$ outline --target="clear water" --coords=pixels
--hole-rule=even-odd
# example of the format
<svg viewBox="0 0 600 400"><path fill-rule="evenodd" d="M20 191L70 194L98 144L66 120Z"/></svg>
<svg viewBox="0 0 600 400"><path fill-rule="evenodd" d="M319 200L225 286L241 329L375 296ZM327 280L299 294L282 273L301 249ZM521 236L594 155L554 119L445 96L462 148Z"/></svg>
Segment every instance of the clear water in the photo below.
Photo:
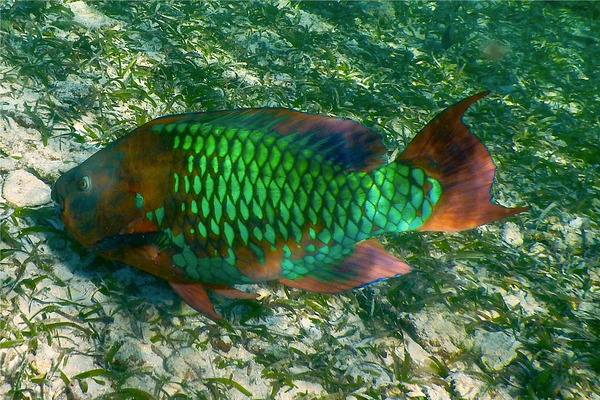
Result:
<svg viewBox="0 0 600 400"><path fill-rule="evenodd" d="M96 258L63 232L52 207L31 209L0 202L0 396L8 398L159 398L390 399L600 398L599 287L600 140L599 113L600 5L592 2L259 2L40 2L10 1L0 6L0 174L4 180L12 170L26 169L50 186L60 173L140 123L168 113L276 105L354 119L382 133L391 149L403 147L434 114L453 102L487 88L493 93L467 113L466 121L488 147L498 167L494 198L505 206L531 205L530 212L467 232L448 234L409 234L383 237L385 247L415 267L412 274L342 295L326 296L285 289L276 284L251 287L265 297L258 302L215 299L227 323L216 324L183 305L164 283L132 269Z"/></svg>

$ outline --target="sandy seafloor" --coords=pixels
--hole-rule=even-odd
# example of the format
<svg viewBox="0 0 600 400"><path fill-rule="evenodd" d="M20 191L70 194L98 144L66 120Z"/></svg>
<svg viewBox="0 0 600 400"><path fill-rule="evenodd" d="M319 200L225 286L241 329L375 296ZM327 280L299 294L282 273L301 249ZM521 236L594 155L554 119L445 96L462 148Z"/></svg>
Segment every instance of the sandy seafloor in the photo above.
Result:
<svg viewBox="0 0 600 400"><path fill-rule="evenodd" d="M0 239L0 399L495 399L600 399L599 281L600 149L600 4L583 2L369 3L353 2L34 2L10 1L0 3ZM493 93L470 109L465 120L488 147L498 168L493 195L504 206L531 205L529 212L466 232L388 235L380 238L386 248L415 267L412 273L356 291L333 296L306 293L273 283L245 288L261 293L260 301L214 300L227 322L218 324L198 314L177 298L167 284L134 269L97 258L66 234L49 200L49 189L58 176L110 141L147 120L170 113L244 107L281 106L357 120L383 134L391 150L403 147L431 117L449 104L486 88Z"/></svg>

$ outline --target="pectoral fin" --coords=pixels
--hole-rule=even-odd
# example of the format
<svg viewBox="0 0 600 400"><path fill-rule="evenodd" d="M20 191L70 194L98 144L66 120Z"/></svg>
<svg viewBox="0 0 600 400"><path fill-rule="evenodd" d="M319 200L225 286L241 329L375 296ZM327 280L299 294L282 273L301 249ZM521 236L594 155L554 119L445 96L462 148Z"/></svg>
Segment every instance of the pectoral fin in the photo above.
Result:
<svg viewBox="0 0 600 400"><path fill-rule="evenodd" d="M154 232L121 233L104 237L97 242L92 246L92 250L101 252L104 251L116 251L128 248L140 247L150 245L156 245L158 249L162 250L170 244L170 237L161 231L156 231Z"/></svg>

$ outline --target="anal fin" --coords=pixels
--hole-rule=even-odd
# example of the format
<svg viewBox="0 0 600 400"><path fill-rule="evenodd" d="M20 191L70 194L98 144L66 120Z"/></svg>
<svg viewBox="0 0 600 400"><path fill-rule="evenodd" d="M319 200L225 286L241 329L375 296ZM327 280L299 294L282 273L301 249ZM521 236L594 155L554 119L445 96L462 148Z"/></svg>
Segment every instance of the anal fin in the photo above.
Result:
<svg viewBox="0 0 600 400"><path fill-rule="evenodd" d="M338 265L329 267L338 278L334 279L322 279L309 275L296 279L279 278L280 282L290 287L321 293L336 293L351 289L359 288L388 278L408 273L411 269L409 265L385 251L381 244L374 239L368 239L356 245L354 253L345 259Z"/></svg>

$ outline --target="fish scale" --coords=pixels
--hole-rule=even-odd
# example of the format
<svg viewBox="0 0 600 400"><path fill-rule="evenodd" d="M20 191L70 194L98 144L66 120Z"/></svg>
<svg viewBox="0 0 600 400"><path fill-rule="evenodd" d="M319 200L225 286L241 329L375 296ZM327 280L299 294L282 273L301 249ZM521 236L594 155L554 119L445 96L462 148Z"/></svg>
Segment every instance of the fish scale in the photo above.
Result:
<svg viewBox="0 0 600 400"><path fill-rule="evenodd" d="M152 126L153 132L159 135L171 135L173 148L177 152L173 159L186 160L179 173L175 162L172 182L173 196L165 202L180 202L181 218L164 219L161 227L176 225L178 231L184 233L185 241L174 261L190 275L207 282L234 282L242 279L241 274L231 273L237 262L236 247L249 245L257 259L264 259L266 253L275 250L279 239L296 241L296 245L307 241L311 242L306 255L295 259L292 252L285 253L281 263L282 273L286 278L293 279L319 271L320 276L327 276L326 266L351 254L353 244L379 233L398 230L397 225L414 229L431 211L423 206L425 197L430 204L435 204L440 194L423 194L424 172L401 164L393 164L371 173L359 172L351 173L320 155L306 150L299 151L289 144L294 140L283 140L274 132L228 129L218 125L195 124L191 122ZM200 258L211 257L214 248L218 254L234 254L226 259L227 273L222 274L223 263L190 260L190 250ZM406 197L398 198L398 187L405 187ZM429 177L427 181L434 185L438 182ZM208 240L214 245L207 248L204 243ZM392 204L406 205L402 208L392 207ZM307 229L304 223L308 221L311 226ZM196 202L202 198L200 208Z"/></svg>
<svg viewBox="0 0 600 400"><path fill-rule="evenodd" d="M52 198L61 205L63 222L76 239L105 257L126 263L165 279L188 304L215 319L220 318L207 294L207 290L231 297L250 298L255 296L230 287L235 284L277 280L290 287L324 293L336 293L409 272L410 266L385 251L373 236L384 233L414 230L463 230L520 212L527 208L508 209L491 203L490 193L495 167L485 147L460 120L467 107L487 93L480 93L446 109L422 129L395 161L384 163L386 150L379 135L356 122L280 109L252 109L175 115L158 118L132 131L59 178L52 190Z"/></svg>

